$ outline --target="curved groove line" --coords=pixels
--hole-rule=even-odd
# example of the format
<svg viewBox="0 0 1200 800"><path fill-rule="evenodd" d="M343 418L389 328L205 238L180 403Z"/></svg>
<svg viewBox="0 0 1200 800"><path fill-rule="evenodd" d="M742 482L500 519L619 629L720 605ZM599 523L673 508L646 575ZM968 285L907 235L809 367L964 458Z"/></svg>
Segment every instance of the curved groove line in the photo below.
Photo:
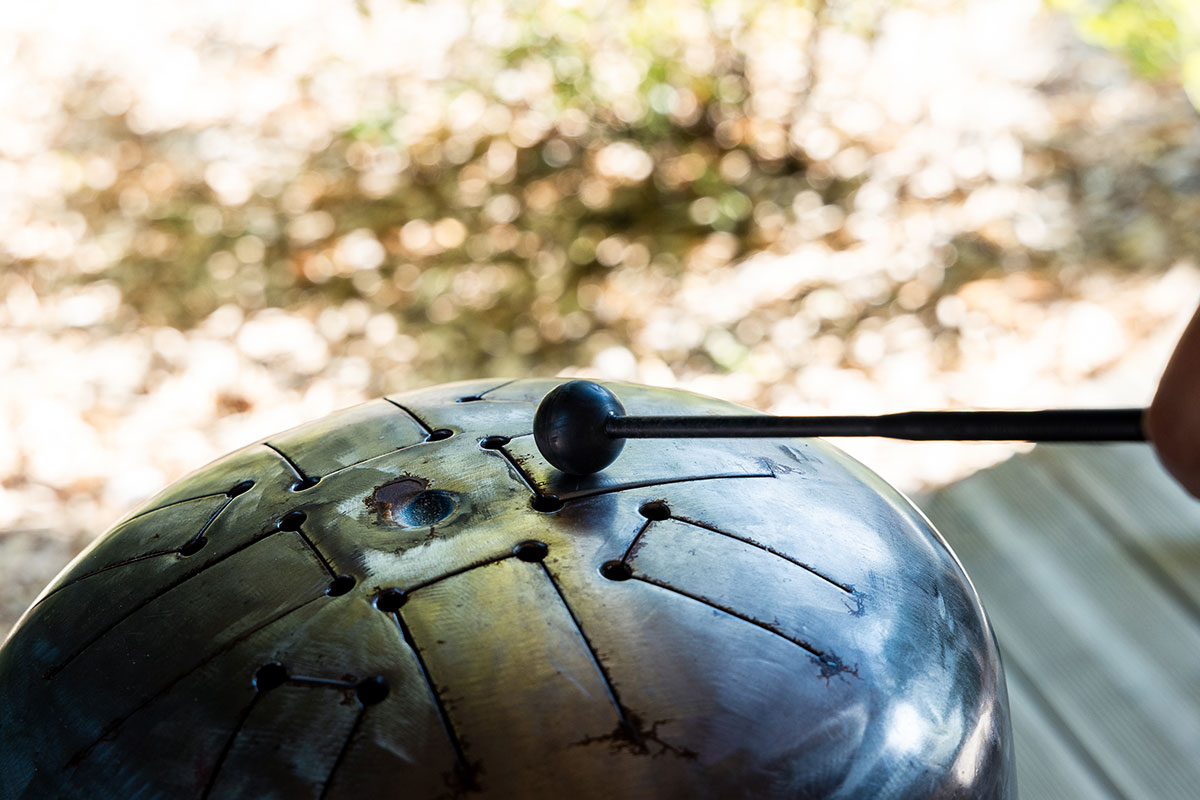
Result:
<svg viewBox="0 0 1200 800"><path fill-rule="evenodd" d="M327 473L324 477L329 478L351 468L360 466L376 460L389 458L399 453L427 444L425 441L421 441L394 449L338 468ZM514 439L532 436L532 432L527 433L507 436L510 439Z"/></svg>
<svg viewBox="0 0 1200 800"><path fill-rule="evenodd" d="M650 527L654 520L650 519L646 519L640 527L620 558L620 562L627 562L634 550L635 546Z"/></svg>
<svg viewBox="0 0 1200 800"><path fill-rule="evenodd" d="M112 563L75 577L69 581L55 588L33 604L34 608L57 593L86 579L113 569L159 556L176 554L181 548L155 551ZM202 538L218 517L238 495L230 496L226 493L219 493L226 496L226 500L213 512L198 532L180 547L185 547L189 544ZM205 495L193 499L201 499L220 495ZM114 528L114 533L126 523L122 523L118 528Z"/></svg>
<svg viewBox="0 0 1200 800"><path fill-rule="evenodd" d="M218 491L193 497L182 499L153 508L141 511L126 519L119 522L113 529L114 532L125 525L133 521L149 514L182 504L211 497L223 496L227 496L227 491Z"/></svg>
<svg viewBox="0 0 1200 800"><path fill-rule="evenodd" d="M457 771L460 779L467 787L474 788L476 784L474 772L466 757L465 751L439 691L433 682L425 660L400 611L391 612L404 641L414 655L419 670L433 701L442 726L455 754Z"/></svg>
<svg viewBox="0 0 1200 800"><path fill-rule="evenodd" d="M215 763L201 796L201 800L207 800L216 784L220 771L245 723L259 698L263 695L257 690L240 714ZM351 689L356 685L354 683L330 679L304 676L289 676L285 682L286 684L304 687Z"/></svg>
<svg viewBox="0 0 1200 800"><path fill-rule="evenodd" d="M799 647L819 659L825 660L827 654L803 640L792 637L774 625L763 622L724 606L718 604L702 596L684 590L662 581L642 575L634 574L631 578L675 593L720 611L771 633Z"/></svg>
<svg viewBox="0 0 1200 800"><path fill-rule="evenodd" d="M385 397L384 400L405 413L419 426L420 426L427 435L431 433L433 429L420 417L409 408L395 401Z"/></svg>
<svg viewBox="0 0 1200 800"><path fill-rule="evenodd" d="M565 502L569 502L606 494L615 493L635 489L648 488L679 483L726 479L776 478L773 472L765 473L733 473L677 478L630 483L587 489L562 492L556 495Z"/></svg>
<svg viewBox="0 0 1200 800"><path fill-rule="evenodd" d="M522 467L511 453L510 453L502 446L492 451L499 453L514 471L522 482L535 498L539 498L544 496L544 494L533 479L531 475Z"/></svg>
<svg viewBox="0 0 1200 800"><path fill-rule="evenodd" d="M46 671L43 675L43 679L51 679L58 674L93 644L127 619L148 605L214 566L281 531L276 529L259 536L240 545L170 583L157 594L144 599L129 609L115 620L75 649L64 661Z"/></svg>
<svg viewBox="0 0 1200 800"><path fill-rule="evenodd" d="M307 676L288 676L285 684L304 687L323 688L353 689L357 685L353 682L349 682L340 680Z"/></svg>
<svg viewBox="0 0 1200 800"><path fill-rule="evenodd" d="M519 379L511 379L473 395L462 396L456 399L458 403L473 401L479 401L483 400L485 395L507 386L516 382Z"/></svg>
<svg viewBox="0 0 1200 800"><path fill-rule="evenodd" d="M231 497L227 497L226 501L219 506L210 516L197 533L186 542L181 548L201 539L218 517L233 501L237 495Z"/></svg>
<svg viewBox="0 0 1200 800"><path fill-rule="evenodd" d="M631 737L638 747L646 747L640 731L630 722L610 674L575 613L557 580L547 565L543 562L537 562L552 586L580 636L601 676L607 693L617 713L620 725Z"/></svg>
<svg viewBox="0 0 1200 800"><path fill-rule="evenodd" d="M399 447L337 468L327 473L323 478L324 479L337 475L342 472L375 460L394 456L409 449L415 448L425 444L425 440L405 445Z"/></svg>
<svg viewBox="0 0 1200 800"><path fill-rule="evenodd" d="M322 786L319 800L325 800L339 768L344 760L361 725L366 712L366 706L361 706L342 746L339 751Z"/></svg>
<svg viewBox="0 0 1200 800"><path fill-rule="evenodd" d="M284 462L287 467L293 474L298 482L305 483L311 482L312 478L305 473L294 460L277 447L269 442L263 442L264 446L276 453Z"/></svg>
<svg viewBox="0 0 1200 800"><path fill-rule="evenodd" d="M126 722L136 714L170 691L176 685L198 670L259 632L315 601L325 597L324 593L310 598L288 609L238 635L212 653L206 656L184 672L178 675L145 700L109 724L95 740L71 756L65 765L69 768L77 767L99 743L112 736Z"/></svg>
<svg viewBox="0 0 1200 800"><path fill-rule="evenodd" d="M794 558L768 545L763 544L752 539L722 530L706 523L679 516L672 514L669 518L676 521L697 527L746 544L778 557L794 565L799 567L843 591L852 595L856 594L853 587L835 580L809 565Z"/></svg>
<svg viewBox="0 0 1200 800"><path fill-rule="evenodd" d="M144 554L110 564L76 577L54 589L36 601L31 608L35 608L45 601L56 595L61 591L95 575L101 574L110 570L148 559L165 555L172 555L177 554L177 549L161 551L156 551Z"/></svg>
<svg viewBox="0 0 1200 800"><path fill-rule="evenodd" d="M170 550L154 551L109 564L78 576L52 590L33 604L34 608L57 593L86 579L113 569L159 556L177 554L180 548L168 549ZM231 497L224 493L219 493L226 496L226 500L213 512L197 533L193 536L181 547L185 547L203 536L221 513L238 495ZM194 499L200 499L219 495L205 495ZM120 526L112 531L116 533Z"/></svg>
<svg viewBox="0 0 1200 800"><path fill-rule="evenodd" d="M482 392L477 393L474 397L481 399L486 395L517 382L518 379L510 379L488 389Z"/></svg>
<svg viewBox="0 0 1200 800"><path fill-rule="evenodd" d="M336 578L338 574L334 569L331 563L307 535L299 528L294 531L306 546L318 560L322 566L332 578Z"/></svg>
<svg viewBox="0 0 1200 800"><path fill-rule="evenodd" d="M514 553L510 552L488 557L440 575L420 582L404 590L405 594L409 594L437 583L475 569L487 566L514 557Z"/></svg>
<svg viewBox="0 0 1200 800"><path fill-rule="evenodd" d="M213 767L201 795L201 800L207 800L216 784L224 763L232 749L233 745L262 693L256 691L249 702L238 716L235 725L223 746Z"/></svg>

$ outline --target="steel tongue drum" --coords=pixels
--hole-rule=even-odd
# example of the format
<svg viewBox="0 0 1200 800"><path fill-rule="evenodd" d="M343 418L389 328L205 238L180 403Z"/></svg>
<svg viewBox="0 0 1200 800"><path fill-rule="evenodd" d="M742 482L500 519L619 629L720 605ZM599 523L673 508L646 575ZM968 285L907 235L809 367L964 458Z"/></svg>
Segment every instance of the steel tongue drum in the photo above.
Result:
<svg viewBox="0 0 1200 800"><path fill-rule="evenodd" d="M994 637L972 585L944 541L902 495L836 448L812 438L595 438L611 410L602 395L535 412L556 381L462 382L366 403L239 450L174 484L98 539L46 588L0 648L0 798L94 797L179 798L1011 798L1016 792L1004 677ZM731 404L679 391L609 383L570 390L619 394L621 414L721 419L750 413ZM561 448L555 442L581 413L589 427ZM565 471L542 455L565 449Z"/></svg>

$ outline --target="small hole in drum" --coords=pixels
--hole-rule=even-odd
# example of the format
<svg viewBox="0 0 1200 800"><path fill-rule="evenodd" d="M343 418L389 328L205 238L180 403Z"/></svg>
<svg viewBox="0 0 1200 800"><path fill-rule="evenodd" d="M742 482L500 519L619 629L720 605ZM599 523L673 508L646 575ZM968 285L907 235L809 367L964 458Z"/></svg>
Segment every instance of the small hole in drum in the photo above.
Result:
<svg viewBox="0 0 1200 800"><path fill-rule="evenodd" d="M454 435L454 431L444 428L431 431L426 437L425 441L430 442L441 441L450 438Z"/></svg>
<svg viewBox="0 0 1200 800"><path fill-rule="evenodd" d="M306 513L302 511L289 511L281 518L277 524L280 530L289 531L299 531L302 524L306 521L307 517Z"/></svg>
<svg viewBox="0 0 1200 800"><path fill-rule="evenodd" d="M513 550L514 554L519 560L531 563L540 562L544 560L548 553L548 546L544 542L533 540L529 540L516 545Z"/></svg>
<svg viewBox="0 0 1200 800"><path fill-rule="evenodd" d="M388 696L390 688L386 681L381 677L373 677L361 681L355 688L355 693L359 701L365 706L375 705L383 701Z"/></svg>
<svg viewBox="0 0 1200 800"><path fill-rule="evenodd" d="M320 478L311 476L305 476L305 477L296 481L291 487L291 491L296 492L307 490L319 484Z"/></svg>
<svg viewBox="0 0 1200 800"><path fill-rule="evenodd" d="M270 662L260 667L254 675L253 685L259 692L266 692L278 687L287 681L289 676L286 667L278 662Z"/></svg>
<svg viewBox="0 0 1200 800"><path fill-rule="evenodd" d="M667 520L671 514L670 508L665 501L659 500L643 503L638 512L644 517L650 520L657 521Z"/></svg>
<svg viewBox="0 0 1200 800"><path fill-rule="evenodd" d="M531 501L531 507L535 510L544 513L552 513L561 510L564 505L564 501L554 495L535 495Z"/></svg>
<svg viewBox="0 0 1200 800"><path fill-rule="evenodd" d="M178 553L180 556L187 557L195 554L205 547L208 541L206 537L198 537L187 542L179 549Z"/></svg>
<svg viewBox="0 0 1200 800"><path fill-rule="evenodd" d="M510 442L509 437L497 435L492 435L486 437L480 441L480 447L487 450L498 450Z"/></svg>
<svg viewBox="0 0 1200 800"><path fill-rule="evenodd" d="M356 579L352 576L344 574L335 577L331 582L325 593L330 596L339 596L347 593L356 585Z"/></svg>
<svg viewBox="0 0 1200 800"><path fill-rule="evenodd" d="M632 577L632 569L625 561L614 560L603 563L600 568L600 572L603 577L612 581L626 581Z"/></svg>
<svg viewBox="0 0 1200 800"><path fill-rule="evenodd" d="M397 588L389 588L378 593L375 597L373 603L377 609L386 613L394 613L400 610L407 602L408 596L404 591Z"/></svg>
<svg viewBox="0 0 1200 800"><path fill-rule="evenodd" d="M246 480L235 485L226 491L227 497L235 497L246 492L255 485L255 481L251 480Z"/></svg>

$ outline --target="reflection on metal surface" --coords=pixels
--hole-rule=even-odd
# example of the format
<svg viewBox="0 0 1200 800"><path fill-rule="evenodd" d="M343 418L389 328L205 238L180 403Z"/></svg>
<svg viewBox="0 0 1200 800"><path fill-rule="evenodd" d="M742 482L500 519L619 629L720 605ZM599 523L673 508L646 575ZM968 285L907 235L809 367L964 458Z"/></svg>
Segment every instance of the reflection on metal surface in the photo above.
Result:
<svg viewBox="0 0 1200 800"><path fill-rule="evenodd" d="M1007 700L995 642L970 582L925 519L881 481L828 445L814 441L631 441L621 459L602 474L563 476L540 459L529 432L533 409L553 382L517 380L448 385L351 409L229 456L171 487L94 544L45 591L0 651L0 798L62 796L362 798L403 791L410 797L1014 797ZM743 414L743 409L686 393L616 386L631 414Z"/></svg>
<svg viewBox="0 0 1200 800"><path fill-rule="evenodd" d="M919 752L929 736L929 723L913 705L903 701L895 704L886 723L886 744L897 753Z"/></svg>

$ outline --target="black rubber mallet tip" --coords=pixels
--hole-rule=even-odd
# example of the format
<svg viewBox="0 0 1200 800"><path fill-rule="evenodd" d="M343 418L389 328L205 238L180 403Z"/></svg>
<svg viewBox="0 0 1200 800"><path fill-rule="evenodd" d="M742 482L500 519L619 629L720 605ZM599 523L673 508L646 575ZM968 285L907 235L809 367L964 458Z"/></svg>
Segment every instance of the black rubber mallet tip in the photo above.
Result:
<svg viewBox="0 0 1200 800"><path fill-rule="evenodd" d="M560 471L574 475L596 474L612 463L620 453L626 438L785 438L827 436L877 436L918 441L939 440L980 441L1085 442L1145 441L1144 409L1059 409L1024 411L986 410L919 411L871 416L773 416L764 414L700 416L626 416L619 400L608 389L588 381L576 380L559 386L546 395L534 415L534 440L543 457Z"/></svg>
<svg viewBox="0 0 1200 800"><path fill-rule="evenodd" d="M533 429L536 446L543 457L558 470L571 475L587 475L599 472L614 462L624 447L624 438L612 438L605 429L608 418L624 416L625 409L613 393L599 384L583 380L575 380L557 386L542 399L534 415Z"/></svg>

